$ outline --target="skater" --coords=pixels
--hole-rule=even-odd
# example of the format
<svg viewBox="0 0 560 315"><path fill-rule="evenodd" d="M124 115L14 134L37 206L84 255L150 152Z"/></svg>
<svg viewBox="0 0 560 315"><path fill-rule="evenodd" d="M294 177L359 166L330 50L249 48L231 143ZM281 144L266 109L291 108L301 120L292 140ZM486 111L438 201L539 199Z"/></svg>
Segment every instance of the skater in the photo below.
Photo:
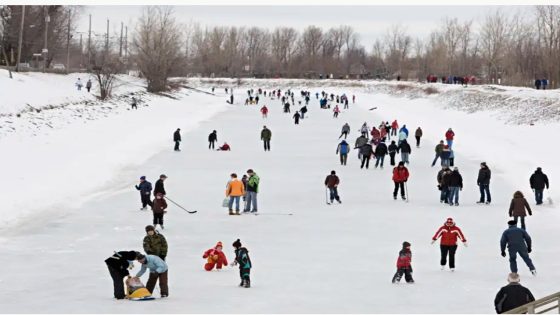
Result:
<svg viewBox="0 0 560 315"><path fill-rule="evenodd" d="M401 162L403 162L407 164L409 164L409 156L411 153L411 147L408 143L406 139L405 139L399 144L398 149L399 150L401 157Z"/></svg>
<svg viewBox="0 0 560 315"><path fill-rule="evenodd" d="M451 150L453 142L455 134L451 128L449 128L447 132L445 134L446 140L449 147Z"/></svg>
<svg viewBox="0 0 560 315"><path fill-rule="evenodd" d="M398 135L398 145L399 145L408 138L408 134L407 131L406 131L401 128Z"/></svg>
<svg viewBox="0 0 560 315"><path fill-rule="evenodd" d="M139 279L149 268L149 278L146 285L147 290L152 294L153 294L155 286L158 280L160 289L161 298L167 297L169 293L168 288L168 265L160 257L153 255L145 255L138 253L136 257L137 261L141 263L141 269L136 275Z"/></svg>
<svg viewBox="0 0 560 315"><path fill-rule="evenodd" d="M165 213L167 213L166 209L168 205L167 204L165 199L163 197L165 196L160 192L155 194L157 195L156 196L152 204L153 218L153 225L156 226L159 224L162 229L164 229L163 222L163 217Z"/></svg>
<svg viewBox="0 0 560 315"><path fill-rule="evenodd" d="M437 161L438 158L440 158L444 148L444 142L442 139L439 144L435 146L435 157L433 161L431 166L433 167Z"/></svg>
<svg viewBox="0 0 560 315"><path fill-rule="evenodd" d="M507 245L509 255L510 267L511 272L516 273L518 272L516 259L518 253L524 261L533 275L536 275L536 271L531 259L530 260L529 254L532 250L532 243L531 238L525 230L521 229L516 226L517 222L511 219L508 223L508 228L503 233L500 241L501 253L502 257L506 257L505 249Z"/></svg>
<svg viewBox="0 0 560 315"><path fill-rule="evenodd" d="M129 276L129 271L127 270L134 268L133 262L136 258L138 252L134 251L121 251L113 253L113 255L105 260L107 266L110 274L113 281L114 293L114 299L124 299L125 297L124 285L123 281L124 277Z"/></svg>
<svg viewBox="0 0 560 315"><path fill-rule="evenodd" d="M180 128L179 128L174 132L173 136L173 140L175 143L175 145L174 150L176 151L180 151L180 150L179 146L181 141Z"/></svg>
<svg viewBox="0 0 560 315"><path fill-rule="evenodd" d="M397 120L394 120L391 125L391 131L390 135L393 136L397 136L397 131L399 126Z"/></svg>
<svg viewBox="0 0 560 315"><path fill-rule="evenodd" d="M145 252L150 255L154 255L160 257L164 262L167 255L168 249L168 245L165 237L157 231L156 231L154 226L148 225L145 229L147 234L143 240L143 247Z"/></svg>
<svg viewBox="0 0 560 315"><path fill-rule="evenodd" d="M77 88L78 92L79 90L80 92L83 85L82 82L80 78L78 78L76 83L75 84Z"/></svg>
<svg viewBox="0 0 560 315"><path fill-rule="evenodd" d="M306 112L307 114L307 110L308 111L306 106L304 106L300 109L301 115L301 119L304 119L305 115Z"/></svg>
<svg viewBox="0 0 560 315"><path fill-rule="evenodd" d="M412 277L411 254L411 249L410 251L411 244L405 241L402 245L402 249L400 250L396 265L397 266L397 270L392 280L392 283L399 283L404 273L406 282L411 284L415 282Z"/></svg>
<svg viewBox="0 0 560 315"><path fill-rule="evenodd" d="M448 176L448 184L449 188L448 199L448 204L451 206L456 205L454 206L459 206L459 191L462 190L463 186L463 180L458 168L459 167L454 167L453 171Z"/></svg>
<svg viewBox="0 0 560 315"><path fill-rule="evenodd" d="M234 201L236 205L235 214L240 216L240 198L245 195L245 188L244 183L238 180L236 173L233 173L230 175L231 179L228 183L226 189L226 197L229 197L229 201L228 205L229 211L229 215L234 215L233 208Z"/></svg>
<svg viewBox="0 0 560 315"><path fill-rule="evenodd" d="M376 127L372 127L371 134L373 143L376 145L378 144L381 138L381 136L380 132Z"/></svg>
<svg viewBox="0 0 560 315"><path fill-rule="evenodd" d="M461 240L464 246L467 247L466 239L463 234L460 228L456 226L452 218L448 218L444 224L444 225L440 227L432 238L431 244L433 244L441 237L440 245L441 257L440 266L441 264L441 270L444 270L447 262L447 256L449 253L449 267L451 271L455 271L455 255L457 248L457 237Z"/></svg>
<svg viewBox="0 0 560 315"><path fill-rule="evenodd" d="M166 194L164 186L164 182L167 178L168 177L164 174L161 174L158 180L156 181L154 191L154 196L157 196L158 193L160 193L165 197Z"/></svg>
<svg viewBox="0 0 560 315"><path fill-rule="evenodd" d="M261 132L261 139L263 142L265 151L270 151L270 143L272 134L271 133L270 129L269 129L265 126L263 126L263 128Z"/></svg>
<svg viewBox="0 0 560 315"><path fill-rule="evenodd" d="M260 109L261 115L262 113L262 118L267 118L268 111L268 107L267 109L266 105L262 105L264 106Z"/></svg>
<svg viewBox="0 0 560 315"><path fill-rule="evenodd" d="M338 105L336 105L333 110L334 114L333 113L333 118L337 118L339 113L340 113L340 110Z"/></svg>
<svg viewBox="0 0 560 315"><path fill-rule="evenodd" d="M341 202L337 189L339 182L340 182L338 176L336 176L336 173L333 169L330 174L326 178L324 183L328 190L329 190L330 196L330 203L328 204L332 204L335 199L340 204Z"/></svg>
<svg viewBox="0 0 560 315"><path fill-rule="evenodd" d="M287 101L284 105L284 113L288 113L292 112L290 110L290 103L288 102Z"/></svg>
<svg viewBox="0 0 560 315"><path fill-rule="evenodd" d="M247 197L246 206L244 210L245 213L249 212L253 213L257 213L257 197L260 180L259 176L250 168L247 172L249 177L247 183ZM253 208L251 211L251 203Z"/></svg>
<svg viewBox="0 0 560 315"><path fill-rule="evenodd" d="M391 166L395 166L395 155L396 155L398 151L398 147L395 142L396 141L392 140L391 143L388 148L388 152L390 156L390 162Z"/></svg>
<svg viewBox="0 0 560 315"><path fill-rule="evenodd" d="M131 109L137 109L137 101L135 97L132 97L131 105Z"/></svg>
<svg viewBox="0 0 560 315"><path fill-rule="evenodd" d="M299 124L299 120L301 116L299 112L300 111L296 111L296 112L293 116L294 122L297 126Z"/></svg>
<svg viewBox="0 0 560 315"><path fill-rule="evenodd" d="M496 313L499 314L504 313L531 302L535 301L534 297L530 290L521 285L520 284L520 276L516 273L510 273L507 280L508 284L500 289L495 298L494 302Z"/></svg>
<svg viewBox="0 0 560 315"><path fill-rule="evenodd" d="M228 144L226 143L228 142L223 142L225 143L216 150L219 151L230 151L231 149L230 145Z"/></svg>
<svg viewBox="0 0 560 315"><path fill-rule="evenodd" d="M86 88L88 93L89 93L92 87L92 84L91 79L88 79L87 83L86 84Z"/></svg>
<svg viewBox="0 0 560 315"><path fill-rule="evenodd" d="M521 229L526 230L525 221L525 217L527 216L527 212L531 217L532 212L530 207L522 192L517 190L514 194L510 204L509 211L509 216L514 218L517 227L518 218L522 219L521 220Z"/></svg>
<svg viewBox="0 0 560 315"><path fill-rule="evenodd" d="M223 247L222 242L217 242L216 246L204 252L202 258L207 259L207 263L203 266L206 271L211 271L215 266L217 270L221 270L223 266L227 266L228 264L227 259L224 252L222 251Z"/></svg>
<svg viewBox="0 0 560 315"><path fill-rule="evenodd" d="M363 134L356 139L356 140L354 149L358 149L358 158L360 159L362 158L361 153L361 147L365 145L368 141L366 137L365 137L363 133L361 133Z"/></svg>
<svg viewBox="0 0 560 315"><path fill-rule="evenodd" d="M416 146L418 149L420 146L420 141L423 134L423 132L421 128L422 127L418 127L416 131L415 130Z"/></svg>
<svg viewBox="0 0 560 315"><path fill-rule="evenodd" d="M388 149L383 139L382 139L380 143L376 146L375 151L376 162L375 167L376 169L379 165L383 170L384 159L385 157L388 153Z"/></svg>
<svg viewBox="0 0 560 315"><path fill-rule="evenodd" d="M491 171L487 165L485 161L480 164L480 168L477 179L477 185L479 186L480 194L480 200L476 203L483 204L491 204L491 197L489 187L491 176Z"/></svg>
<svg viewBox="0 0 560 315"><path fill-rule="evenodd" d="M344 140L342 140L337 147L336 154L339 154L340 156L340 161L341 165L345 165L347 164L347 160L349 149L349 144Z"/></svg>
<svg viewBox="0 0 560 315"><path fill-rule="evenodd" d="M214 150L215 148L215 142L217 142L217 131L215 130L213 130L211 134L210 133L208 137L209 147L207 148Z"/></svg>
<svg viewBox="0 0 560 315"><path fill-rule="evenodd" d="M437 176L438 188L440 191L440 203L448 203L449 195L448 197L449 191L449 185L448 187L449 180L449 176L451 173L451 171L448 166L443 166L441 170L438 172Z"/></svg>
<svg viewBox="0 0 560 315"><path fill-rule="evenodd" d="M234 100L233 92L230 96L229 104L233 104Z"/></svg>
<svg viewBox="0 0 560 315"><path fill-rule="evenodd" d="M350 127L348 123L345 123L342 128L341 133L341 134L338 139L340 139L343 135L345 140L346 138L347 140L347 135L348 135L350 131Z"/></svg>
<svg viewBox="0 0 560 315"><path fill-rule="evenodd" d="M373 151L372 145L369 143L367 143L360 147L359 151L362 158L361 167L362 170L365 164L367 170L369 167L369 162L371 158Z"/></svg>
<svg viewBox="0 0 560 315"><path fill-rule="evenodd" d="M232 244L235 249L235 259L231 266L239 265L240 274L241 282L239 285L241 287L250 288L250 271L252 267L252 263L246 248L242 246L239 238Z"/></svg>
<svg viewBox="0 0 560 315"><path fill-rule="evenodd" d="M364 122L360 130L361 134L367 139L369 138L369 128L366 122Z"/></svg>
<svg viewBox="0 0 560 315"><path fill-rule="evenodd" d="M384 126L388 140L390 140L391 126L388 121L386 121Z"/></svg>
<svg viewBox="0 0 560 315"><path fill-rule="evenodd" d="M530 180L530 186L533 191L534 191L536 203L537 205L541 205L543 202L543 192L544 188L549 189L549 183L547 175L543 173L541 167L537 167L536 171L531 175Z"/></svg>
<svg viewBox="0 0 560 315"><path fill-rule="evenodd" d="M152 206L151 195L152 188L152 184L151 183L147 181L145 176L141 176L139 185L135 185L135 188L140 191L142 207L140 210L146 210L148 205Z"/></svg>
<svg viewBox="0 0 560 315"><path fill-rule="evenodd" d="M399 189L400 187L401 193L401 198L406 201L404 183L408 181L409 175L408 169L405 166L403 161L399 162L398 166L393 169L393 174L392 179L394 182L394 186L395 186L393 194L394 199L396 200Z"/></svg>
<svg viewBox="0 0 560 315"><path fill-rule="evenodd" d="M441 159L441 166L451 166L450 163L451 150L450 150L448 145L444 145L443 150L442 150L440 155Z"/></svg>
<svg viewBox="0 0 560 315"><path fill-rule="evenodd" d="M355 99L356 99L355 95L353 95L352 98L353 105L355 103Z"/></svg>

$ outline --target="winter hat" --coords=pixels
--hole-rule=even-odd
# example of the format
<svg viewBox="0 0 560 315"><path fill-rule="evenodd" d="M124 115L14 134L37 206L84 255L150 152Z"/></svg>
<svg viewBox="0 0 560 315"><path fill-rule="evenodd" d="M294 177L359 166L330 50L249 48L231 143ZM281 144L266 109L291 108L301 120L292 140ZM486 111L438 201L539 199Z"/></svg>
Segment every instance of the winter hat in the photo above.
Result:
<svg viewBox="0 0 560 315"><path fill-rule="evenodd" d="M160 180L162 178L166 178L168 177L164 174L161 174L160 176Z"/></svg>
<svg viewBox="0 0 560 315"><path fill-rule="evenodd" d="M406 248L411 246L412 245L408 242L406 240L405 243L404 241L402 245L404 249L405 248Z"/></svg>
<svg viewBox="0 0 560 315"><path fill-rule="evenodd" d="M537 167L537 169L536 170L540 172L542 171L542 168L541 167Z"/></svg>
<svg viewBox="0 0 560 315"><path fill-rule="evenodd" d="M481 165L481 166L485 166L486 167L487 166L486 162L482 162Z"/></svg>
<svg viewBox="0 0 560 315"><path fill-rule="evenodd" d="M459 171L459 168L458 167L454 167L455 172L456 171Z"/></svg>
<svg viewBox="0 0 560 315"><path fill-rule="evenodd" d="M248 169L247 172L249 174L251 174L255 172L251 169Z"/></svg>
<svg viewBox="0 0 560 315"><path fill-rule="evenodd" d="M452 218L450 217L448 218L447 219L445 225L450 226L456 225L455 224Z"/></svg>
<svg viewBox="0 0 560 315"><path fill-rule="evenodd" d="M520 281L520 276L516 273L509 273L508 277L507 279L509 283L519 283Z"/></svg>
<svg viewBox="0 0 560 315"><path fill-rule="evenodd" d="M140 179L140 180L144 180L147 178L145 176L141 176Z"/></svg>
<svg viewBox="0 0 560 315"><path fill-rule="evenodd" d="M516 226L517 224L518 223L514 220L510 220L509 222L508 220L508 225L511 226Z"/></svg>
<svg viewBox="0 0 560 315"><path fill-rule="evenodd" d="M335 175L336 173L333 169L331 172L331 175Z"/></svg>
<svg viewBox="0 0 560 315"><path fill-rule="evenodd" d="M215 248L220 247L224 248L223 247L222 242L220 241L218 241L215 247Z"/></svg>
<svg viewBox="0 0 560 315"><path fill-rule="evenodd" d="M236 248L236 249L242 246L240 240L241 239L238 239L231 245Z"/></svg>
<svg viewBox="0 0 560 315"><path fill-rule="evenodd" d="M145 227L146 232L152 231L156 231L155 230L154 226L150 225L149 225Z"/></svg>
<svg viewBox="0 0 560 315"><path fill-rule="evenodd" d="M400 161L402 162L399 162L398 166L404 166L404 162Z"/></svg>

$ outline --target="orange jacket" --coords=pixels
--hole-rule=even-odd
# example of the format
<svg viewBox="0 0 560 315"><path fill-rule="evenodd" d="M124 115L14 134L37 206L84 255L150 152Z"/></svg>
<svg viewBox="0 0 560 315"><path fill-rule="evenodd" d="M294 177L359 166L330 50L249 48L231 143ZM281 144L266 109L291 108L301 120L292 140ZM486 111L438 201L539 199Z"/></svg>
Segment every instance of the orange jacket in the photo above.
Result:
<svg viewBox="0 0 560 315"><path fill-rule="evenodd" d="M244 187L243 182L237 179L234 179L229 182L226 189L226 196L241 196L245 195L245 191Z"/></svg>

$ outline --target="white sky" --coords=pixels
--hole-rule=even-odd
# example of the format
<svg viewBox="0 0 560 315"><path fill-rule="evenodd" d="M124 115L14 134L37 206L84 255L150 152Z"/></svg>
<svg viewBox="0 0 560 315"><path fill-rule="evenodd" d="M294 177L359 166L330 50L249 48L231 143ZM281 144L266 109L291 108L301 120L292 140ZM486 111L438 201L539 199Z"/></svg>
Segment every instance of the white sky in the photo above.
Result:
<svg viewBox="0 0 560 315"><path fill-rule="evenodd" d="M399 23L406 26L408 33L414 37L418 36L424 38L439 25L445 17L456 17L460 20L474 20L476 24L484 19L485 15L499 8L512 13L520 10L526 13L524 17L530 17L533 13L533 6L445 6L435 5L413 6L408 5L390 6L283 6L242 6L178 5L174 7L177 20L186 24L191 21L210 26L218 25L233 26L253 26L266 27L271 29L277 26L290 26L300 30L311 24L327 28L344 24L352 26L360 35L361 42L369 52L376 38L382 38L389 27ZM114 6L105 5L101 6L84 6L77 31L87 32L88 26L88 16L92 13L92 30L99 35L106 33L106 20L110 20L110 32L120 33L120 22L129 27L129 34L133 31L136 19L140 16L143 6L127 5L118 5Z"/></svg>

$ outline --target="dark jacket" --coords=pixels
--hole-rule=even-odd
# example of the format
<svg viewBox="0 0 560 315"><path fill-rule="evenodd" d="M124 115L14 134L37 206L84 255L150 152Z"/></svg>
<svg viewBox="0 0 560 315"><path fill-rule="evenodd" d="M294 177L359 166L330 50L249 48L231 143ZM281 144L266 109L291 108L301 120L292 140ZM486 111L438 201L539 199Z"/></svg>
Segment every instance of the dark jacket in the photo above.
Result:
<svg viewBox="0 0 560 315"><path fill-rule="evenodd" d="M508 229L506 229L503 233L500 241L501 251L505 251L506 247L511 250L518 251L525 251L529 248L531 248L532 242L531 238L526 231L516 226L511 225Z"/></svg>
<svg viewBox="0 0 560 315"><path fill-rule="evenodd" d="M360 148L368 142L367 138L363 136L361 136L357 138L355 144L355 148Z"/></svg>
<svg viewBox="0 0 560 315"><path fill-rule="evenodd" d="M482 167L479 171L477 181L477 185L489 185L489 184L491 177L491 170L487 167Z"/></svg>
<svg viewBox="0 0 560 315"><path fill-rule="evenodd" d="M329 188L333 188L339 184L339 179L336 175L332 175L332 174L327 176L324 183Z"/></svg>
<svg viewBox="0 0 560 315"><path fill-rule="evenodd" d="M160 199L155 198L153 201L152 206L152 210L154 214L162 214L168 206L166 201L164 198Z"/></svg>
<svg viewBox="0 0 560 315"><path fill-rule="evenodd" d="M105 260L105 263L110 267L118 271L123 277L129 275L128 266L129 268L129 262L136 260L136 251L119 251L110 257Z"/></svg>
<svg viewBox="0 0 560 315"><path fill-rule="evenodd" d="M135 186L135 188L141 192L143 194L150 194L150 193L152 190L152 185L150 182L146 181L145 181L143 182L142 182L138 185Z"/></svg>
<svg viewBox="0 0 560 315"><path fill-rule="evenodd" d="M271 131L268 129L263 129L261 132L261 140L265 140L270 141L271 139Z"/></svg>
<svg viewBox="0 0 560 315"><path fill-rule="evenodd" d="M422 137L423 133L421 129L422 128L417 128L415 132L415 137Z"/></svg>
<svg viewBox="0 0 560 315"><path fill-rule="evenodd" d="M158 256L162 259L167 256L168 245L164 236L155 230L153 235L145 235L143 242L143 247L146 254L154 255Z"/></svg>
<svg viewBox="0 0 560 315"><path fill-rule="evenodd" d="M394 153L398 151L398 147L394 142L392 143L388 146L388 152L390 153Z"/></svg>
<svg viewBox="0 0 560 315"><path fill-rule="evenodd" d="M373 151L372 145L368 143L367 143L360 147L360 152L362 156L370 157L372 155Z"/></svg>
<svg viewBox="0 0 560 315"><path fill-rule="evenodd" d="M386 144L382 142L378 144L375 149L375 155L378 156L383 156L388 154L388 149Z"/></svg>
<svg viewBox="0 0 560 315"><path fill-rule="evenodd" d="M162 179L158 179L155 184L155 188L153 194L154 192L154 196L158 194L158 193L162 193L165 197L166 193L164 187L164 183Z"/></svg>
<svg viewBox="0 0 560 315"><path fill-rule="evenodd" d="M212 132L208 137L208 141L210 142L214 142L217 141L217 133Z"/></svg>
<svg viewBox="0 0 560 315"><path fill-rule="evenodd" d="M454 170L453 170L449 176L448 179L448 186L451 187L458 187L463 188L463 180L461 175L458 171Z"/></svg>
<svg viewBox="0 0 560 315"><path fill-rule="evenodd" d="M530 184L532 189L543 190L546 186L547 190L549 187L549 183L547 175L537 170L530 178Z"/></svg>
<svg viewBox="0 0 560 315"><path fill-rule="evenodd" d="M293 118L296 120L300 120L298 119L302 116L298 113L300 112L296 112L293 116Z"/></svg>
<svg viewBox="0 0 560 315"><path fill-rule="evenodd" d="M179 131L178 130L174 132L173 137L173 141L181 141L181 136Z"/></svg>
<svg viewBox="0 0 560 315"><path fill-rule="evenodd" d="M248 269L252 268L252 263L248 254L248 250L244 247L239 248L235 250L235 256L236 254L235 260L238 264L240 269Z"/></svg>
<svg viewBox="0 0 560 315"><path fill-rule="evenodd" d="M494 303L496 311L499 314L503 313L521 306L531 302L536 301L530 290L524 287L518 283L510 283L500 289L495 298Z"/></svg>
<svg viewBox="0 0 560 315"><path fill-rule="evenodd" d="M527 214L527 212L531 215L532 215L532 212L530 207L527 201L522 195L517 195L517 193L511 201L509 209L509 216L518 216L525 217Z"/></svg>
<svg viewBox="0 0 560 315"><path fill-rule="evenodd" d="M437 155L441 155L442 151L443 151L444 145L440 143L441 144L436 145L435 150L435 151Z"/></svg>
<svg viewBox="0 0 560 315"><path fill-rule="evenodd" d="M411 153L411 148L410 144L406 141L402 141L398 148L401 153Z"/></svg>

